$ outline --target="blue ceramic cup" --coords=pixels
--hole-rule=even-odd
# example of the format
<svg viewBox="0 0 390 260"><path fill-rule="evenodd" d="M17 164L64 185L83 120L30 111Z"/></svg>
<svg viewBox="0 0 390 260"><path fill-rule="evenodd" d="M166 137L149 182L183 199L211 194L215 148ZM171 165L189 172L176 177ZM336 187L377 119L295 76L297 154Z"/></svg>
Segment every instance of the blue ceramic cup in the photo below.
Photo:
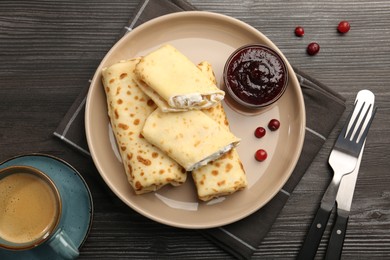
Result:
<svg viewBox="0 0 390 260"><path fill-rule="evenodd" d="M60 256L64 259L74 259L79 255L79 251L72 241L59 225L62 213L62 202L60 193L53 181L44 172L29 166L11 166L0 170L0 248L17 251L20 250L28 250L40 246L44 244L49 246Z"/></svg>

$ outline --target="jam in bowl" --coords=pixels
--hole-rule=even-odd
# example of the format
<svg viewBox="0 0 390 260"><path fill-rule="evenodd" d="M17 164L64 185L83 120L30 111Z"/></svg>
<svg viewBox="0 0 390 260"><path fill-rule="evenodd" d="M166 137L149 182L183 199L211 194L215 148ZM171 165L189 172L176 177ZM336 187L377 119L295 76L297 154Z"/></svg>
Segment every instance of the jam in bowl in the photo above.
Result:
<svg viewBox="0 0 390 260"><path fill-rule="evenodd" d="M244 45L231 54L225 65L223 76L224 83L228 93L231 98L240 105L249 109L258 109L266 107L272 104L282 96L286 89L288 82L288 72L287 67L282 57L274 50L266 46L259 44Z"/></svg>

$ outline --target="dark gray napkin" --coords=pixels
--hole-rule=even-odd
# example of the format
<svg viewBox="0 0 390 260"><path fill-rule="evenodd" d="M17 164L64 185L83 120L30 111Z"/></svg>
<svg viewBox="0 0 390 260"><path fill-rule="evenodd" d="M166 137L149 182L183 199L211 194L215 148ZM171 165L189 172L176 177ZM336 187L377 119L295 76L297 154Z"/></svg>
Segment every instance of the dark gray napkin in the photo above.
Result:
<svg viewBox="0 0 390 260"><path fill-rule="evenodd" d="M205 236L236 257L245 259L250 258L269 230L295 188L325 141L345 109L345 102L344 98L319 82L295 68L294 68L301 86L304 97L307 117L306 132L302 153L295 169L290 178L281 191L264 207L246 218L232 224L222 227L199 231ZM90 155L85 135L84 122L85 101L89 85L82 90L82 91L53 134L86 155ZM122 31L122 36L144 22L159 16L173 12L197 10L184 0L142 0L133 17Z"/></svg>

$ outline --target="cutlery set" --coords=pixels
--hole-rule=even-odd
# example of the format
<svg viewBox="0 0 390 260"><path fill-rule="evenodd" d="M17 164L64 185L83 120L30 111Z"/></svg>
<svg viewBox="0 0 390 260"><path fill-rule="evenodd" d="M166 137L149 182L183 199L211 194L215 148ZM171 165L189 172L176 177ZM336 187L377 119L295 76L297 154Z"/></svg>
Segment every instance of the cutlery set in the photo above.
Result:
<svg viewBox="0 0 390 260"><path fill-rule="evenodd" d="M376 112L376 107L374 108L375 95L369 90L361 90L357 95L354 107L338 137L330 154L328 161L334 172L333 178L325 192L318 210L311 225L297 259L314 259L332 210L337 202L336 220L331 233L326 253L325 259L340 259L346 230L354 191L367 134Z"/></svg>

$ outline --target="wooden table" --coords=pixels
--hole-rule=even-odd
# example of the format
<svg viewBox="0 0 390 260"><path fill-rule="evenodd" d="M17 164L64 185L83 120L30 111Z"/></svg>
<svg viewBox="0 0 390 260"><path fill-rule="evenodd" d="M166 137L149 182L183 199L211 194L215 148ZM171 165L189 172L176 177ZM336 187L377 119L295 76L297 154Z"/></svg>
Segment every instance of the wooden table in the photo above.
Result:
<svg viewBox="0 0 390 260"><path fill-rule="evenodd" d="M121 29L138 5L138 0L88 1L62 0L30 1L11 1L1 0L0 8L0 161L16 155L33 152L47 153L66 160L82 173L92 191L95 208L93 225L89 236L81 251L80 259L153 258L183 258L228 259L229 255L195 231L169 227L152 221L136 213L119 200L104 183L94 166L92 160L80 154L51 135L106 53L114 43ZM347 98L347 111L351 110L352 103L358 91L366 88L374 91L379 109L369 135L355 192L342 259L390 259L390 131L389 109L390 105L390 6L389 0L365 1L361 0L331 1L298 0L294 1L269 0L259 1L241 0L210 1L189 0L198 9L221 13L240 19L252 25L269 37L282 51L291 63L316 78ZM331 178L325 170L328 153L341 126L340 122L298 186L267 236L254 255L254 259L293 259L297 254L325 189ZM352 29L347 35L339 35L336 30L337 24L345 19L351 23ZM315 56L307 56L306 47L312 40L321 44L321 52ZM294 35L294 28L298 25L305 27L305 37L299 38ZM324 240L319 247L319 257L323 256L327 244ZM330 225L324 235L329 238Z"/></svg>

